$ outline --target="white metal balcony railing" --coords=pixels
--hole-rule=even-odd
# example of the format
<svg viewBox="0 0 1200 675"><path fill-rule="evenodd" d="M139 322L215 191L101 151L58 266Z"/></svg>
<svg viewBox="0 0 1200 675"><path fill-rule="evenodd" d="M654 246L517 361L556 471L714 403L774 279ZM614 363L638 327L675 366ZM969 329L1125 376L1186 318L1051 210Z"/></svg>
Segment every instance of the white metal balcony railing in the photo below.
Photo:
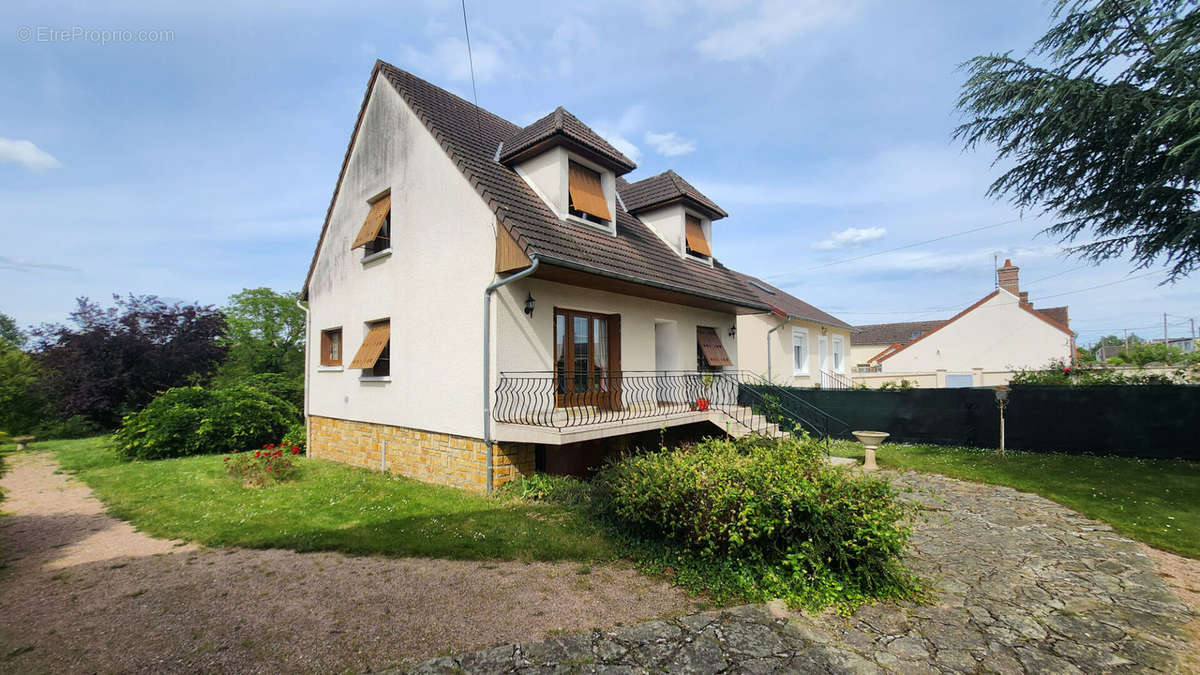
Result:
<svg viewBox="0 0 1200 675"><path fill-rule="evenodd" d="M494 421L501 423L562 429L617 423L634 420L717 411L753 432L772 433L778 429L804 428L823 437L845 433L845 423L784 388L772 384L755 374L738 371L705 372L687 371L608 371L598 368L588 371L539 371L501 372L495 392Z"/></svg>

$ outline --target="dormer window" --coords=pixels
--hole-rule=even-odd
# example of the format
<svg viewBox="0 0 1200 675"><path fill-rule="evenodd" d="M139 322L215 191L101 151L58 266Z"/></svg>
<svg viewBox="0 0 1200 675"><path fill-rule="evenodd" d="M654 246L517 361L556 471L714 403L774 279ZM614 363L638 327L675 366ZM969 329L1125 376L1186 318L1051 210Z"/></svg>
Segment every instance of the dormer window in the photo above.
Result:
<svg viewBox="0 0 1200 675"><path fill-rule="evenodd" d="M701 220L693 215L687 214L685 218L685 227L686 253L691 256L704 260L710 260L712 257L712 251L704 232Z"/></svg>
<svg viewBox="0 0 1200 675"><path fill-rule="evenodd" d="M569 214L602 225L607 225L613 220L604 193L600 173L574 161L570 161L568 177L569 185Z"/></svg>
<svg viewBox="0 0 1200 675"><path fill-rule="evenodd" d="M390 191L370 201L371 207L365 220L352 245L351 249L364 248L364 262L377 258L390 251L391 243Z"/></svg>

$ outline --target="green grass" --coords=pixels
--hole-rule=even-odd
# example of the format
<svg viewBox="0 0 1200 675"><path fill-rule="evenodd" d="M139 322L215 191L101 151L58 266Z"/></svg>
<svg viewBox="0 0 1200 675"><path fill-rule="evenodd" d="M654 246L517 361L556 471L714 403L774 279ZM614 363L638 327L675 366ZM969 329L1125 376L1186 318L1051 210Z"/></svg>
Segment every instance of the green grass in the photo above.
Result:
<svg viewBox="0 0 1200 675"><path fill-rule="evenodd" d="M602 561L616 557L618 548L600 527L576 511L560 506L484 496L319 460L301 460L301 473L296 481L264 488L246 488L224 473L221 455L139 462L124 462L110 449L106 437L38 443L37 449L53 451L64 469L82 478L114 514L153 536L193 540L209 546L230 546L463 559Z"/></svg>
<svg viewBox="0 0 1200 675"><path fill-rule="evenodd" d="M1007 486L1023 491L1035 493L1110 524L1116 531L1154 547L1194 558L1200 558L1200 463L1180 460L1139 459L1042 453L1009 452L1001 457L993 450L927 445L884 444L877 453L877 463L885 467L934 473L967 480ZM842 441L832 444L831 453L836 456L862 458L862 447L857 443Z"/></svg>

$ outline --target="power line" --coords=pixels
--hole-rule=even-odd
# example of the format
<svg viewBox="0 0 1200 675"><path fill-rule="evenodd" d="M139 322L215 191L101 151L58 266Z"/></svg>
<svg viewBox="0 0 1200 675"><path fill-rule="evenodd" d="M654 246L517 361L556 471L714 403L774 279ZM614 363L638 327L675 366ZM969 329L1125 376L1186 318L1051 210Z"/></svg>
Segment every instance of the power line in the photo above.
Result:
<svg viewBox="0 0 1200 675"><path fill-rule="evenodd" d="M954 233L885 250L835 261L808 268L809 272L833 266L915 247L994 228L1021 221L1021 217L1002 222L970 229ZM791 273L784 273L764 277L769 280L791 276Z"/></svg>
<svg viewBox="0 0 1200 675"><path fill-rule="evenodd" d="M1054 294L1039 296L1039 301L1041 300L1093 290L1135 280L1140 279L1158 274L1160 273L1156 271L1140 275L1093 286L1075 290Z"/></svg>
<svg viewBox="0 0 1200 675"><path fill-rule="evenodd" d="M473 99L475 106L475 112L477 131L481 135L481 126L479 118L479 106L476 85L476 81L473 64L473 54L469 34L469 30L465 0L461 0L462 14L467 47L468 51L469 67L471 79Z"/></svg>

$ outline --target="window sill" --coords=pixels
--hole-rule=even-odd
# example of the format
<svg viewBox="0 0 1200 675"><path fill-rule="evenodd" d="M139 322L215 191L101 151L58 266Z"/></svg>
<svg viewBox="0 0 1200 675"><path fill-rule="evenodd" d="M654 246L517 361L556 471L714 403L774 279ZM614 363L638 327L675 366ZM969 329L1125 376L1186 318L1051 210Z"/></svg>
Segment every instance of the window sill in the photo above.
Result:
<svg viewBox="0 0 1200 675"><path fill-rule="evenodd" d="M317 367L318 372L342 372L344 369L344 367L340 365L322 365Z"/></svg>
<svg viewBox="0 0 1200 675"><path fill-rule="evenodd" d="M358 378L360 382L369 383L379 382L381 383L390 382L392 377L388 376L371 376L363 375Z"/></svg>
<svg viewBox="0 0 1200 675"><path fill-rule="evenodd" d="M710 267L713 267L713 260L711 257L699 256L688 253L685 252L684 257L692 262Z"/></svg>
<svg viewBox="0 0 1200 675"><path fill-rule="evenodd" d="M392 249L388 248L365 256L360 260L361 264L366 265L379 260L390 257L392 254Z"/></svg>
<svg viewBox="0 0 1200 675"><path fill-rule="evenodd" d="M615 236L615 226L611 221L606 224L598 223L570 214L566 214L563 219L591 227L592 228L608 233Z"/></svg>
<svg viewBox="0 0 1200 675"><path fill-rule="evenodd" d="M793 376L796 377L809 377L810 373L807 371L793 371Z"/></svg>

